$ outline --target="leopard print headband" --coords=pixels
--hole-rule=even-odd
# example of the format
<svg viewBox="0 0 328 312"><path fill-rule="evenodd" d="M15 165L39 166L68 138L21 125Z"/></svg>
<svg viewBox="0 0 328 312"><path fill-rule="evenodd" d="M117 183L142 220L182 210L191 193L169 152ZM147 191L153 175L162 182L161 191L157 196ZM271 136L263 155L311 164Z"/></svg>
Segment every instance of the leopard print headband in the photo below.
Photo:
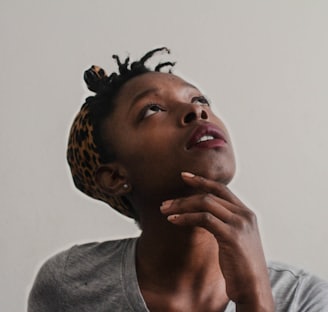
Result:
<svg viewBox="0 0 328 312"><path fill-rule="evenodd" d="M111 196L102 191L97 184L95 179L97 170L101 164L98 150L94 140L94 131L90 116L89 102L86 102L81 108L81 109L74 120L70 131L67 152L67 158L71 171L74 183L79 190L93 198L106 202L113 208L122 214L131 218L135 217L129 204L124 197L118 196ZM103 70L101 68L93 66L90 70L97 75L105 75ZM93 86L87 86L90 88Z"/></svg>

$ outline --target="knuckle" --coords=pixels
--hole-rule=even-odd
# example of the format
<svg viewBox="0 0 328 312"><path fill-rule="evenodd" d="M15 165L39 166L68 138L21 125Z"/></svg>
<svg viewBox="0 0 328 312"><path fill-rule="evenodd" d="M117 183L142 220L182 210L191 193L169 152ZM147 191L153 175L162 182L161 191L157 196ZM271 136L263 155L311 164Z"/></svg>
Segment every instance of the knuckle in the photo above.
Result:
<svg viewBox="0 0 328 312"><path fill-rule="evenodd" d="M202 194L200 198L201 208L203 211L210 207L213 201L212 196L212 195L208 193L203 193L205 194Z"/></svg>
<svg viewBox="0 0 328 312"><path fill-rule="evenodd" d="M204 225L208 225L212 223L213 221L214 216L210 213L207 212L203 213L201 219L201 223Z"/></svg>
<svg viewBox="0 0 328 312"><path fill-rule="evenodd" d="M246 231L250 228L250 224L249 224L248 220L242 218L239 220L238 227L242 232Z"/></svg>
<svg viewBox="0 0 328 312"><path fill-rule="evenodd" d="M211 196L209 193L205 193L204 195L203 193L201 200L202 198L202 201L206 204L212 201L212 197Z"/></svg>
<svg viewBox="0 0 328 312"><path fill-rule="evenodd" d="M201 176L196 176L198 177L194 180L198 182L197 183L198 185L202 185L206 182L204 178Z"/></svg>
<svg viewBox="0 0 328 312"><path fill-rule="evenodd" d="M256 214L249 210L242 213L244 214L241 215L235 215L233 218L231 223L233 224L236 229L243 232L248 231L255 228L257 225L257 219Z"/></svg>
<svg viewBox="0 0 328 312"><path fill-rule="evenodd" d="M257 222L257 218L256 214L252 211L248 209L246 209L244 213L244 218L251 224L256 224Z"/></svg>

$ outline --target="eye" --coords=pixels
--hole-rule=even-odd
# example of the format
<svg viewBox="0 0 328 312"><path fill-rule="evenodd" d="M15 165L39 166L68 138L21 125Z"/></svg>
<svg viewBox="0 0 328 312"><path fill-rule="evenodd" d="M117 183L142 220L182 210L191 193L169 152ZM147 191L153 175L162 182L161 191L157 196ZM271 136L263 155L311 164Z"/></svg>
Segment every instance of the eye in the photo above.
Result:
<svg viewBox="0 0 328 312"><path fill-rule="evenodd" d="M142 110L141 119L146 118L152 115L162 111L165 111L160 105L156 104L149 104Z"/></svg>
<svg viewBox="0 0 328 312"><path fill-rule="evenodd" d="M198 97L193 97L191 102L194 103L201 105L205 105L210 106L210 101L204 96L196 96Z"/></svg>

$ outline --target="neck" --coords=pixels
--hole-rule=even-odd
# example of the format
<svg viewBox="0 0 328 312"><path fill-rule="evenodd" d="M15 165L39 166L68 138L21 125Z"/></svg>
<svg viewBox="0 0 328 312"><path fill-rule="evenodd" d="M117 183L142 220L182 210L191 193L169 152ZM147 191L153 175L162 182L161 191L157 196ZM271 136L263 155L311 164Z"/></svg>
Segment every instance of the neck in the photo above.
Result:
<svg viewBox="0 0 328 312"><path fill-rule="evenodd" d="M224 281L219 265L218 254L218 245L216 240L210 232L200 228L195 228L179 227L169 223L164 217L160 222L156 223L152 222L151 225L144 224L143 231L139 239L137 249L137 263L138 279L146 283L150 286L154 287L153 283L160 281L165 284L165 281L173 287L185 287L203 284L207 285L214 283L223 285Z"/></svg>

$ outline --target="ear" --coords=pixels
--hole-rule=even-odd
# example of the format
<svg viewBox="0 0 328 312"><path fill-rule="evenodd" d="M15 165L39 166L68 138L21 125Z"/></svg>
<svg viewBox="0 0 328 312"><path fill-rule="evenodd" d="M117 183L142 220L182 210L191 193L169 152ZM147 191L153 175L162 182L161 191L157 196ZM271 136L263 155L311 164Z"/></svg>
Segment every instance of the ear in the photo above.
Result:
<svg viewBox="0 0 328 312"><path fill-rule="evenodd" d="M110 195L115 196L121 196L126 194L130 191L130 187L128 183L127 173L123 166L119 164L114 162L114 163L105 164L98 168L96 175L96 182L102 190ZM125 186L128 185L128 187Z"/></svg>

